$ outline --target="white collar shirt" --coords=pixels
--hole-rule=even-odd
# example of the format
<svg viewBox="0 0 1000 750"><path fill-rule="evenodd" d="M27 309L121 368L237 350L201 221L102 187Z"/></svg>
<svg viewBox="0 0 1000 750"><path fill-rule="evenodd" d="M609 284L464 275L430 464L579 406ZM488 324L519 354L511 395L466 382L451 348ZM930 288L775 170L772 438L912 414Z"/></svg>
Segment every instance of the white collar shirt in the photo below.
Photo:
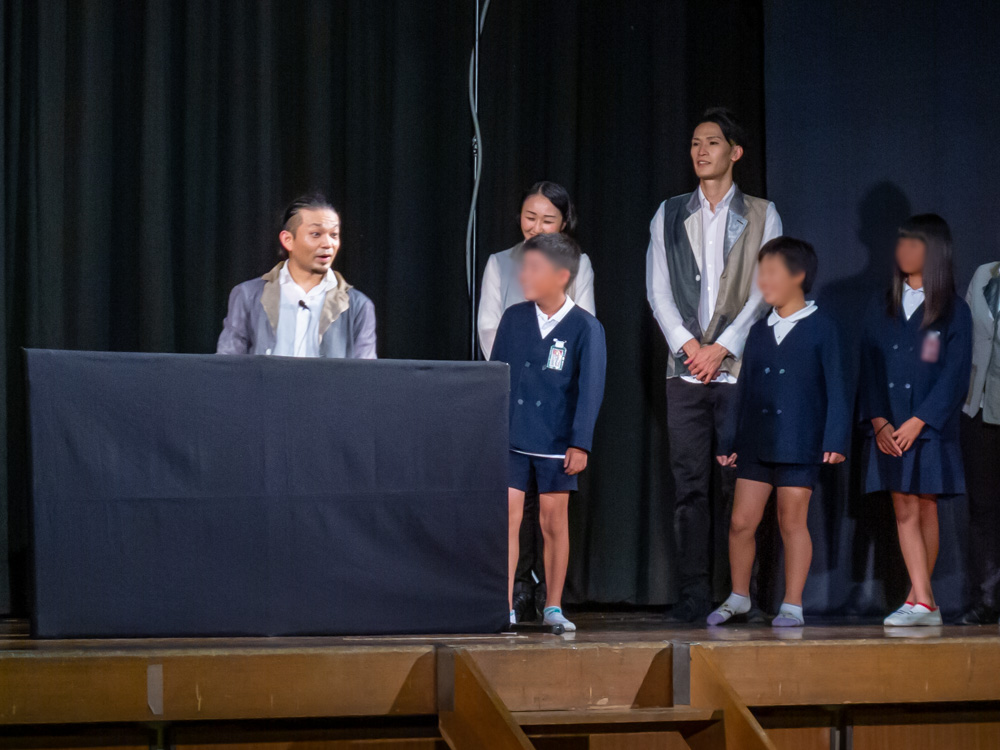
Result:
<svg viewBox="0 0 1000 750"><path fill-rule="evenodd" d="M537 305L535 305L537 320L541 337L544 338L548 336L565 317L575 305L572 299L567 295L565 302L559 310L550 317L543 312Z"/></svg>
<svg viewBox="0 0 1000 750"><path fill-rule="evenodd" d="M778 314L777 310L773 308L767 320L768 325L772 328L776 343L780 345L783 340L799 321L814 313L818 309L814 301L811 300L807 302L805 307L786 317L783 317Z"/></svg>
<svg viewBox="0 0 1000 750"><path fill-rule="evenodd" d="M907 320L911 318L914 312L924 303L925 295L923 287L914 290L905 280L903 284L902 305L904 314Z"/></svg>
<svg viewBox="0 0 1000 750"><path fill-rule="evenodd" d="M308 333L314 321L318 324L326 293L337 285L336 277L332 269L328 270L322 281L307 292L295 282L288 270L287 261L279 271L279 281L282 297L286 305L296 308L296 316L294 343L292 348L293 356L300 357L319 357L319 336L310 337Z"/></svg>

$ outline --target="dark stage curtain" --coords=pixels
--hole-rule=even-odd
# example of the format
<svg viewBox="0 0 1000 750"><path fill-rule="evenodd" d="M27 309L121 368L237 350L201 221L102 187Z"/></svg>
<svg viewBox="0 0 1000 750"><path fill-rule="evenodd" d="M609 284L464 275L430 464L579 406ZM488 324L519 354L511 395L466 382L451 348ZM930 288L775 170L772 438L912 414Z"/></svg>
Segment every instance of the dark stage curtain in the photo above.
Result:
<svg viewBox="0 0 1000 750"><path fill-rule="evenodd" d="M0 611L25 609L27 527L22 346L168 352L212 352L231 286L266 271L276 260L277 214L289 198L310 188L323 189L343 211L344 245L337 267L377 305L380 357L465 359L470 351L464 248L471 168L466 76L474 22L472 0L433 2L346 0L229 1L0 0L4 93L0 123L3 151L2 367L6 399L1 486L8 490L13 596L0 549ZM598 313L609 334L609 383L589 478L571 510L573 544L568 599L595 602L662 603L673 600L671 506L664 418L665 345L645 302L644 261L649 222L660 201L695 186L687 151L693 117L708 105L725 104L738 110L752 137L736 176L744 191L764 194L763 11L757 3L493 1L483 37L480 105L485 159L480 211L479 271L489 254L515 244L519 191L537 179L565 183L580 206L579 240L595 262Z"/></svg>
<svg viewBox="0 0 1000 750"><path fill-rule="evenodd" d="M273 1L2 0L3 148L3 365L0 374L6 381L7 472L14 610L25 609L26 492L22 346L103 350L183 352L213 352L231 286L267 271L278 260L276 232L283 204L300 192L320 188L342 209L344 228L339 270L376 303L381 357L465 359L468 334L463 250L470 176L470 128L465 90L474 8L465 2ZM0 613L8 609L7 571L0 561Z"/></svg>
<svg viewBox="0 0 1000 750"><path fill-rule="evenodd" d="M1000 200L994 165L1000 163L1000 102L994 73L1000 69L1000 4L976 0L914 3L894 0L871 4L766 2L767 166L769 193L781 212L787 232L814 242L821 260L816 293L819 304L839 319L850 347L856 346L861 309L888 286L898 225L911 213L936 212L949 221L954 235L957 288L962 296L977 265L1000 259L1000 235L995 217ZM860 471L862 442L857 435L849 467L826 472L809 513L816 554L805 594L806 612L882 614L902 601L908 588L889 498L884 494L863 495ZM965 600L964 574L968 521L964 497L940 501L941 550L934 581L936 594L946 616L957 613Z"/></svg>

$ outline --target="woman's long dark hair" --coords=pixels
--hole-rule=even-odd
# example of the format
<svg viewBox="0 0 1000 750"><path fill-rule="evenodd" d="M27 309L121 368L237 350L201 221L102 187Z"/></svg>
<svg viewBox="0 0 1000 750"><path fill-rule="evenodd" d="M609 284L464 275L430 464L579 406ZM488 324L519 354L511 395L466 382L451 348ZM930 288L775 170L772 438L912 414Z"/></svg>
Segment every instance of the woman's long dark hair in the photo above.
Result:
<svg viewBox="0 0 1000 750"><path fill-rule="evenodd" d="M523 194L519 206L519 213L528 197L535 195L541 195L547 198L561 213L565 226L562 231L567 234L573 235L577 221L575 208L566 189L557 183L546 181L538 181Z"/></svg>
<svg viewBox="0 0 1000 750"><path fill-rule="evenodd" d="M924 310L922 328L926 328L938 320L949 315L952 308L955 292L952 236L947 222L937 214L929 213L910 217L900 227L898 237L921 240L925 246L925 257L922 275L924 294ZM902 305L903 285L907 277L896 264L888 304L888 313L893 317L899 314Z"/></svg>

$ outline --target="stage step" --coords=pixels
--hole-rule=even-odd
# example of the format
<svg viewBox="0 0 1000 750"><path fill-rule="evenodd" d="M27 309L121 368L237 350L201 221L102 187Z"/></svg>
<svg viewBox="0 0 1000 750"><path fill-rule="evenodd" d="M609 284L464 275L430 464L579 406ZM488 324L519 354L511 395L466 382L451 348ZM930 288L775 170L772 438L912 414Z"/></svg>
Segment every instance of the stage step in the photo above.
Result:
<svg viewBox="0 0 1000 750"><path fill-rule="evenodd" d="M686 706L659 708L603 708L595 709L528 711L512 712L512 718L537 748L571 747L563 743L582 737L589 748L652 748L668 750L680 750L690 748L687 739L696 742L696 747L725 747L721 736L723 711ZM713 741L697 744L697 739L708 740L710 735Z"/></svg>
<svg viewBox="0 0 1000 750"><path fill-rule="evenodd" d="M586 725L588 731L594 731L595 725L616 726L626 724L641 724L649 731L649 724L668 724L707 723L722 721L722 711L686 706L660 708L623 708L552 711L526 711L512 712L513 719L523 728L534 730L549 727L564 727L568 725Z"/></svg>

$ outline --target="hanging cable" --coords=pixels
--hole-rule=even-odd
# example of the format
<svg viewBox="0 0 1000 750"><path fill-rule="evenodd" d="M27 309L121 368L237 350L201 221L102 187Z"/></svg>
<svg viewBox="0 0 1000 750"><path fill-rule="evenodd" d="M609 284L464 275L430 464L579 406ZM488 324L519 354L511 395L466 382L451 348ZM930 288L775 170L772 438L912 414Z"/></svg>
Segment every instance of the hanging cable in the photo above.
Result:
<svg viewBox="0 0 1000 750"><path fill-rule="evenodd" d="M474 361L477 357L476 292L476 240L477 206L482 167L482 142L478 111L479 42L491 0L485 0L481 8L476 0L476 18L475 43L470 57L469 72L469 100L474 132L472 147L473 151L473 174L474 180L467 225L466 242L466 260L467 290L471 312L471 345L470 356Z"/></svg>

